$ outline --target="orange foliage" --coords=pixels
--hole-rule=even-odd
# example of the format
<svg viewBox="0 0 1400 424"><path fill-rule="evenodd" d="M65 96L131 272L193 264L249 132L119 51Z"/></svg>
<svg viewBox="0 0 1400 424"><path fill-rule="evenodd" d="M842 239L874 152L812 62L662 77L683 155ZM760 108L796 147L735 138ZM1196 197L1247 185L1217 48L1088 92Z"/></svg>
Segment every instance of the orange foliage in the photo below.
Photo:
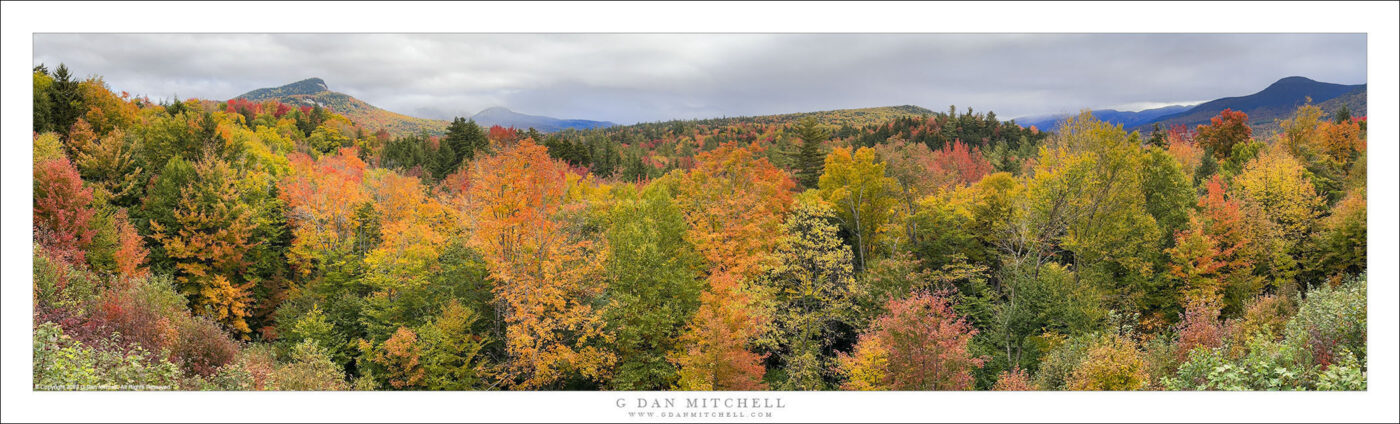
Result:
<svg viewBox="0 0 1400 424"><path fill-rule="evenodd" d="M293 241L288 257L301 273L307 274L321 261L326 260L332 253L349 251L353 247L355 230L359 224L355 214L356 207L371 198L362 185L366 165L356 156L354 148L345 148L334 156L325 156L316 161L302 153L290 153L291 172L279 183L280 197L287 205L288 220L292 229Z"/></svg>
<svg viewBox="0 0 1400 424"><path fill-rule="evenodd" d="M748 305L752 301L733 274L721 272L709 278L710 289L701 294L701 305L680 340L684 350L671 359L680 369L681 377L677 388L684 390L764 390L767 386L762 381L765 369L762 361L767 357L748 350L747 342L758 335L763 319L755 314Z"/></svg>
<svg viewBox="0 0 1400 424"><path fill-rule="evenodd" d="M527 139L495 155L471 164L469 196L475 204L474 229L470 241L481 251L492 277L498 282L494 290L501 303L500 314L507 325L505 340L508 357L503 364L507 375L519 377L518 387L535 388L557 381L565 368L574 369L589 377L599 377L614 358L590 345L590 340L601 337L601 323L589 302L604 289L599 278L604 251L594 240L573 238L555 218L564 208L569 174L565 164L550 158L545 148Z"/></svg>
<svg viewBox="0 0 1400 424"><path fill-rule="evenodd" d="M946 176L952 180L944 184L945 187L953 185L967 185L979 181L982 177L991 173L993 168L991 163L983 156L979 148L975 146L970 147L958 139L953 142L934 152L932 165L930 171Z"/></svg>
<svg viewBox="0 0 1400 424"><path fill-rule="evenodd" d="M411 329L400 327L381 347L373 359L388 370L388 380L391 386L397 389L413 388L421 385L425 377L425 371L420 361L421 355L421 348L417 343L417 336Z"/></svg>
<svg viewBox="0 0 1400 424"><path fill-rule="evenodd" d="M194 310L225 325L236 334L245 335L250 331L244 319L247 315L248 289L256 283L251 281L236 285L228 277L243 276L248 260L247 254L259 241L252 240L253 217L249 206L241 202L235 174L228 164L216 159L207 158L195 165L199 181L183 188L173 214L175 222L173 227L168 227L153 220L151 224L152 238L164 246L166 255L175 261L176 277L189 297Z"/></svg>
<svg viewBox="0 0 1400 424"><path fill-rule="evenodd" d="M114 253L114 259L118 273L126 278L138 278L146 276L149 271L143 266L146 262L148 252L144 245L144 240L137 232L134 226L129 222L126 209L120 209L113 219L117 228L118 237L116 249Z"/></svg>
<svg viewBox="0 0 1400 424"><path fill-rule="evenodd" d="M881 379L874 388L888 390L970 390L973 383L972 370L982 366L984 359L972 356L967 346L978 331L954 312L949 302L940 295L915 293L905 299L891 299L886 306L888 312L875 320L868 331L861 335L855 349L858 353L871 344L884 348L885 358L879 365L884 369L875 371L850 368L859 365L844 353L839 355L846 375L878 375Z"/></svg>
<svg viewBox="0 0 1400 424"><path fill-rule="evenodd" d="M1011 370L1003 371L998 377L998 379L991 390L998 391L1035 391L1036 389L1030 382L1028 374L1023 370L1018 367Z"/></svg>
<svg viewBox="0 0 1400 424"><path fill-rule="evenodd" d="M754 275L777 242L784 215L792 203L791 189L796 185L785 172L771 164L763 155L764 149L755 144L742 147L728 142L717 149L697 155L697 164L676 186L677 201L689 224L688 237L714 272L729 272L741 280Z"/></svg>
<svg viewBox="0 0 1400 424"><path fill-rule="evenodd" d="M687 235L707 263L709 288L701 294L701 305L682 338L683 352L671 360L681 367L680 388L698 390L716 389L746 390L762 388L763 357L748 350L747 343L757 335L764 318L757 315L752 306L753 300L742 285L743 281L759 272L780 237L773 236L782 232L782 218L792 203L791 189L796 185L786 173L769 163L758 144L741 147L733 143L727 143L714 150L698 154L696 166L676 184L677 201L689 225Z"/></svg>

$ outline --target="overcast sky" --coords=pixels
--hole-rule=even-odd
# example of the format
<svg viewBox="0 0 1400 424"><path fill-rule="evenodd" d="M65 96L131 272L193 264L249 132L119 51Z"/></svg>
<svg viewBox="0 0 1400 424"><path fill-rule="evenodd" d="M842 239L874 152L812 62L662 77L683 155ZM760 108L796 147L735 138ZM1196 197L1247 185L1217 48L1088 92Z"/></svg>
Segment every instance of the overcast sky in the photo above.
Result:
<svg viewBox="0 0 1400 424"><path fill-rule="evenodd" d="M227 99L257 88L278 86L311 77L322 77L330 88L392 111L429 118L467 116L488 107L503 106L521 113L628 123L674 119L738 116L909 104L945 111L949 105L994 111L1003 118L1114 107L1129 110L1254 93L1281 77L1299 75L1326 82L1354 84L1366 83L1365 34L437 34L35 34L35 63L55 68L61 61L79 75L101 74L112 89L157 98Z"/></svg>

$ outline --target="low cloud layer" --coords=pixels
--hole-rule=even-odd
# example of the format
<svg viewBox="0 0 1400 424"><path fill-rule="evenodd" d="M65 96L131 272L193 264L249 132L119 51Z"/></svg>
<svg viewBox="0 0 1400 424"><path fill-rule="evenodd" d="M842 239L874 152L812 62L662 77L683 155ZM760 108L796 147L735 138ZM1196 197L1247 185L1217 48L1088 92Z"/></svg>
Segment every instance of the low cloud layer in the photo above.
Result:
<svg viewBox="0 0 1400 424"><path fill-rule="evenodd" d="M912 104L939 110L955 105L1012 117L1073 111L1082 108L1124 107L1191 102L1252 93L1283 77L1298 75L1326 82L1353 84L1366 83L1365 34L35 34L35 63L55 67L61 62L80 75L100 74L113 89L154 97L226 99L257 88L278 86L310 77L323 77L331 88L396 112L431 118L467 116L490 106L504 106L521 113L628 123L659 120L767 114L843 108Z"/></svg>

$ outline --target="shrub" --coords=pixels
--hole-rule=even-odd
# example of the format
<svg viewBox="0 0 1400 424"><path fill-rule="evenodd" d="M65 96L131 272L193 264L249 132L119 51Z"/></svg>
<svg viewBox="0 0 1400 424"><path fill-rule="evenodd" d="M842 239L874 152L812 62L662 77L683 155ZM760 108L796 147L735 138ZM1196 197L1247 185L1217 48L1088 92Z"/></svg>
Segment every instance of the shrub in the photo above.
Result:
<svg viewBox="0 0 1400 424"><path fill-rule="evenodd" d="M1179 367L1175 376L1164 379L1164 385L1170 390L1303 390L1308 388L1308 380L1312 372L1308 352L1302 347L1295 344L1275 342L1262 338L1252 338L1248 344L1246 354L1238 360L1229 359L1222 350L1197 349L1191 352L1188 360Z"/></svg>
<svg viewBox="0 0 1400 424"><path fill-rule="evenodd" d="M1307 299L1301 303L1299 311L1285 326L1286 336L1290 341L1307 346L1316 364L1325 368L1339 359L1340 353L1344 350L1356 356L1357 360L1364 363L1366 359L1367 346L1366 334L1367 328L1366 277L1362 275L1336 288L1324 286L1307 293Z"/></svg>
<svg viewBox="0 0 1400 424"><path fill-rule="evenodd" d="M1036 390L1025 371L1019 368L1015 368L1011 370L1003 371L999 376L992 390L997 391L1031 391Z"/></svg>
<svg viewBox="0 0 1400 424"><path fill-rule="evenodd" d="M869 330L861 335L855 347L854 358L841 353L837 361L845 366L838 372L850 379L862 379L877 375L881 377L874 389L897 390L970 390L973 383L972 371L982 366L985 359L971 355L967 346L978 331L956 314L948 301L940 295L916 292L906 299L888 301L886 314L876 319ZM861 369L860 365L877 365L884 369L873 370Z"/></svg>
<svg viewBox="0 0 1400 424"><path fill-rule="evenodd" d="M310 391L329 391L348 390L350 386L339 366L332 362L327 351L319 346L314 340L305 340L294 347L292 354L292 362L279 367L271 374L269 382L272 389L277 390Z"/></svg>
<svg viewBox="0 0 1400 424"><path fill-rule="evenodd" d="M75 335L79 340L90 343L113 334L119 334L124 345L140 345L156 353L170 347L178 335L175 323L185 317L184 298L175 291L169 278L162 276L121 283L104 291L93 307L80 335Z"/></svg>
<svg viewBox="0 0 1400 424"><path fill-rule="evenodd" d="M152 360L142 347L136 346L129 351L96 349L82 344L66 335L58 325L51 323L43 323L35 329L33 339L33 386L35 390L157 390L173 388L180 377L180 370L173 364L162 359Z"/></svg>
<svg viewBox="0 0 1400 424"><path fill-rule="evenodd" d="M1058 339L1042 358L1039 371L1036 375L1036 385L1042 390L1063 390L1075 369L1083 362L1088 349L1094 338L1093 336L1082 336L1066 339L1061 336L1050 336L1046 339Z"/></svg>
<svg viewBox="0 0 1400 424"><path fill-rule="evenodd" d="M1363 365L1357 363L1354 357L1348 355L1338 362L1331 365L1320 375L1316 386L1318 390L1341 391L1362 391L1367 390L1366 375Z"/></svg>
<svg viewBox="0 0 1400 424"><path fill-rule="evenodd" d="M176 322L177 336L171 346L170 361L179 365L186 373L207 377L212 375L221 367L232 361L238 353L238 346L216 323L202 317L186 317Z"/></svg>
<svg viewBox="0 0 1400 424"><path fill-rule="evenodd" d="M1222 327L1218 319L1220 312L1220 307L1218 303L1210 302L1191 302L1183 314L1183 318L1177 325L1178 338L1176 352L1178 362L1186 360L1188 354L1193 350L1199 347L1214 349L1220 347L1222 343Z"/></svg>
<svg viewBox="0 0 1400 424"><path fill-rule="evenodd" d="M1264 295L1252 299L1247 305L1243 316L1233 326L1230 338L1238 340L1240 344L1255 336L1263 336L1273 340L1280 340L1284 335L1284 329L1289 319L1296 311L1296 305L1287 297L1275 295Z"/></svg>
<svg viewBox="0 0 1400 424"><path fill-rule="evenodd" d="M1120 391L1141 389L1146 386L1148 377L1147 368L1140 352L1132 341L1122 336L1115 335L1102 338L1087 350L1084 359L1072 374L1066 388L1073 390Z"/></svg>

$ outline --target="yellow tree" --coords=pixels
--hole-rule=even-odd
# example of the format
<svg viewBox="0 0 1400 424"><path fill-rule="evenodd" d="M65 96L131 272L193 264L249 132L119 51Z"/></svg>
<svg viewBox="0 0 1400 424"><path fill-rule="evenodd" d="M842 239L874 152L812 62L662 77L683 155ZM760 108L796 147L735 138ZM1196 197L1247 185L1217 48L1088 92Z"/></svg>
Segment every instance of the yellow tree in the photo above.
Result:
<svg viewBox="0 0 1400 424"><path fill-rule="evenodd" d="M834 205L838 216L854 240L858 268L863 269L868 260L872 257L874 248L885 231L897 199L896 193L900 191L895 180L885 175L885 164L877 161L874 150L863 147L853 152L848 148L837 148L827 156L824 173L819 180L819 192L824 199Z"/></svg>
<svg viewBox="0 0 1400 424"><path fill-rule="evenodd" d="M1317 224L1324 202L1317 193L1304 165L1288 153L1283 145L1275 144L1247 164L1244 170L1234 179L1232 188L1245 209L1246 217L1255 230L1253 236L1261 243L1261 254L1267 257L1268 267L1275 285L1286 286L1291 284L1298 271L1296 262L1301 242L1308 239Z"/></svg>
<svg viewBox="0 0 1400 424"><path fill-rule="evenodd" d="M934 153L924 143L911 143L900 138L891 138L884 143L879 144L874 147L880 159L886 164L888 173L899 185L899 198L901 206L898 211L905 225L904 243L918 244L918 226L913 218L917 211L918 200L935 193L940 185L930 167Z"/></svg>
<svg viewBox="0 0 1400 424"><path fill-rule="evenodd" d="M1026 183L1026 199L1003 240L1002 249L1012 253L1015 260L1034 267L1016 267L1034 273L1047 260L1063 251L1070 252L1076 279L1111 290L1117 306L1138 310L1158 302L1149 297L1157 291L1148 286L1152 281L1152 269L1161 252L1159 243L1162 239L1155 219L1148 211L1144 194L1142 170L1145 156L1136 138L1117 126L1096 119L1086 112L1067 121L1042 150L1033 174Z"/></svg>
<svg viewBox="0 0 1400 424"><path fill-rule="evenodd" d="M249 253L260 241L252 240L251 233L255 225L251 208L243 202L236 172L223 161L213 157L207 157L194 165L194 180L179 189L179 197L170 213L171 221L150 220L152 238L164 249L164 254L174 262L175 276L195 312L221 323L234 333L245 337L250 331L245 319L248 315L248 289L257 282L244 271L249 262Z"/></svg>
<svg viewBox="0 0 1400 424"><path fill-rule="evenodd" d="M1111 335L1103 338L1089 347L1082 362L1075 368L1067 382L1067 389L1082 391L1124 391L1139 390L1146 387L1150 378L1147 371L1147 366L1142 354L1131 340L1121 335Z"/></svg>
<svg viewBox="0 0 1400 424"><path fill-rule="evenodd" d="M786 372L786 378L780 383L784 390L820 390L825 388L833 367L825 353L834 350L844 324L854 324L854 276L851 250L839 238L830 205L809 191L799 197L797 204L787 221L781 243L775 253L777 261L759 280L770 295L773 324L769 335L761 343L777 354Z"/></svg>

